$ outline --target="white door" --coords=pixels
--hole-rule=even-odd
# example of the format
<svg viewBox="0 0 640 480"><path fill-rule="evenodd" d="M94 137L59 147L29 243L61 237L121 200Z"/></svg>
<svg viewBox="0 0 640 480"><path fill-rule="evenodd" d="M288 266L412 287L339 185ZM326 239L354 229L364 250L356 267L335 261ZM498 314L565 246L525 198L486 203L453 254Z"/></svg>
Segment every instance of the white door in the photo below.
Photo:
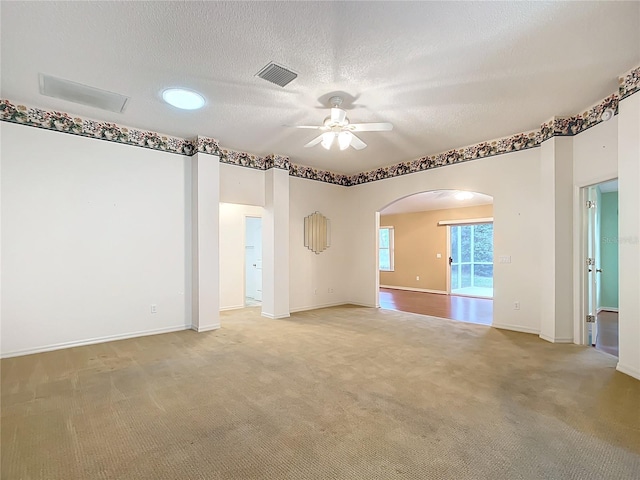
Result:
<svg viewBox="0 0 640 480"><path fill-rule="evenodd" d="M585 283L586 315L585 322L586 320L585 336L584 340L585 344L595 346L597 337L598 326L597 321L598 295L599 246L598 245L598 225L597 202L597 187L594 186L585 188L586 197L585 201L586 217L586 249L585 270L586 276Z"/></svg>
<svg viewBox="0 0 640 480"><path fill-rule="evenodd" d="M261 301L262 297L262 222L260 217L246 217L245 230L245 296L252 300Z"/></svg>

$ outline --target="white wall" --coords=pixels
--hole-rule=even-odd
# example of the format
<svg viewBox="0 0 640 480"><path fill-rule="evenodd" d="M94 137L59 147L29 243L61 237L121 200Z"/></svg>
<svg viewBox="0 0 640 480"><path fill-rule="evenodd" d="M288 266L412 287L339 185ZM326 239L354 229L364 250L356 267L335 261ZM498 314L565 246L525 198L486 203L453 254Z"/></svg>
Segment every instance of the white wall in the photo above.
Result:
<svg viewBox="0 0 640 480"><path fill-rule="evenodd" d="M611 120L599 124L573 137L573 177L574 185L579 186L591 185L618 177L618 142L617 138L618 122L618 116L614 116Z"/></svg>
<svg viewBox="0 0 640 480"><path fill-rule="evenodd" d="M351 207L349 200L350 188L290 176L290 183L290 302L290 308L292 312L324 306L346 303L348 299L348 288L347 278L351 260L349 256L351 239L348 233L349 229L347 212ZM316 211L321 213L331 221L331 246L321 254L316 254L304 246L304 218ZM332 289L333 293L328 292Z"/></svg>
<svg viewBox="0 0 640 480"><path fill-rule="evenodd" d="M226 310L244 307L245 269L245 220L246 216L261 217L263 212L263 207L225 203L220 203L220 310Z"/></svg>
<svg viewBox="0 0 640 480"><path fill-rule="evenodd" d="M495 258L505 255L511 256L511 264L494 264L494 326L534 333L540 333L540 293L543 280L539 265L539 258L546 253L539 250L537 239L538 235L540 188L540 148L527 150L463 163L347 188L349 211L348 229L352 244L349 254L351 259L348 286L349 298L353 303L375 306L377 301L377 255L376 212L390 203L405 196L425 191L445 189L456 189L480 192L494 197L494 250ZM513 310L514 301L520 302L521 310Z"/></svg>
<svg viewBox="0 0 640 480"><path fill-rule="evenodd" d="M64 345L138 334L189 328L185 297L187 270L185 240L187 228L186 207L190 196L187 185L189 159L181 156L2 122L2 303L1 348L3 356L54 348ZM151 314L150 304L157 304L157 313Z"/></svg>
<svg viewBox="0 0 640 480"><path fill-rule="evenodd" d="M265 206L265 171L246 167L242 167L223 163L220 163L220 202L227 203L241 204L259 206Z"/></svg>

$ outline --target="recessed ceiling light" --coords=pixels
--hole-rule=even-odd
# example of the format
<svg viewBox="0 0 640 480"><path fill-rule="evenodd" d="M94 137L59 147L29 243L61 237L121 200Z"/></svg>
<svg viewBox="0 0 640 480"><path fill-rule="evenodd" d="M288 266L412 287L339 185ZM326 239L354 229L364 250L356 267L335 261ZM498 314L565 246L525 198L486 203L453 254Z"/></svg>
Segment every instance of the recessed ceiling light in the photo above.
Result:
<svg viewBox="0 0 640 480"><path fill-rule="evenodd" d="M164 101L173 106L180 109L190 110L194 110L202 108L206 102L203 96L198 93L197 92L181 88L170 88L163 91L162 94Z"/></svg>

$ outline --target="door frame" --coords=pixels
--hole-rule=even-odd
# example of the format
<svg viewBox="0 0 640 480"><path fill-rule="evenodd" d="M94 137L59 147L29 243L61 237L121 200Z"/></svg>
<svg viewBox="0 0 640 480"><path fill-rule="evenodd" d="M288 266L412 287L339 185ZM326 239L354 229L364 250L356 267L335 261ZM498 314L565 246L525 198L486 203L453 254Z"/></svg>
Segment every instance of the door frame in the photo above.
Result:
<svg viewBox="0 0 640 480"><path fill-rule="evenodd" d="M574 184L573 193L573 299L574 324L573 343L581 345L588 345L588 331L586 317L589 308L587 290L590 286L587 280L588 276L586 261L587 250L588 220L588 213L586 207L588 187L594 187L600 184L617 179L617 176L603 175L579 184Z"/></svg>
<svg viewBox="0 0 640 480"><path fill-rule="evenodd" d="M485 217L483 218L455 220L447 220L438 222L438 226L446 226L446 291L447 295L452 295L451 288L451 264L448 259L451 258L451 226L464 226L482 224L487 224L489 223L494 224L494 217ZM472 295L458 294L457 292L456 296L466 296L475 297ZM493 295L490 297L476 297L479 298L487 298L494 299ZM493 264L495 270L495 250L494 253L494 259Z"/></svg>

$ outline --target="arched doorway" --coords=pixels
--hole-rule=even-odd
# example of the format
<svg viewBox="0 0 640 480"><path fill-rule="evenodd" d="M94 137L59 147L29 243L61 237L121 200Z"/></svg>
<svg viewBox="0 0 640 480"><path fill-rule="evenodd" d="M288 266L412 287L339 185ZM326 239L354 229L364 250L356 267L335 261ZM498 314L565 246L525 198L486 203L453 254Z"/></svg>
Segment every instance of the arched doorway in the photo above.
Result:
<svg viewBox="0 0 640 480"><path fill-rule="evenodd" d="M396 200L379 211L378 249L379 307L490 325L493 317L493 197L481 193L453 190L437 190L419 193Z"/></svg>

